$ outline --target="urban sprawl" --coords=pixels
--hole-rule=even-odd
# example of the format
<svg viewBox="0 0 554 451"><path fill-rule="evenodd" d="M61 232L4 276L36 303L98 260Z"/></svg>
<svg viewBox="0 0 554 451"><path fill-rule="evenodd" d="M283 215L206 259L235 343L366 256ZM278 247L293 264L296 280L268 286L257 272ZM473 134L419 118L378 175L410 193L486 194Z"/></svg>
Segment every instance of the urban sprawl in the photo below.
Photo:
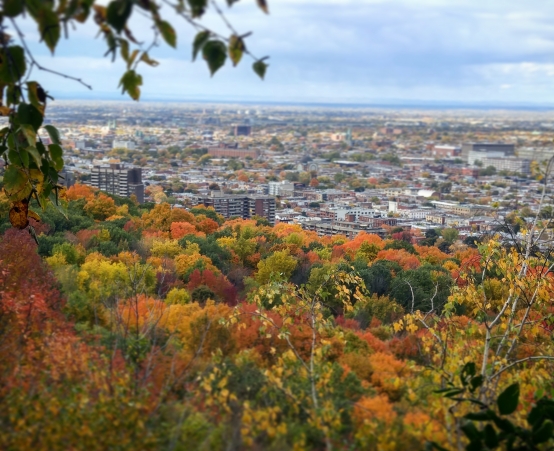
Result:
<svg viewBox="0 0 554 451"><path fill-rule="evenodd" d="M444 228L456 229L462 239L493 231L506 232L503 228L515 210L530 218L539 211L543 185L538 175L547 160L554 155L554 116L546 112L496 111L427 111L357 108L334 108L226 105L189 105L61 102L50 107L48 121L60 128L65 152L64 183L68 186L76 182L92 185L111 194L132 197L138 202L165 202L187 208L200 204L211 207L225 217L263 218L272 225L278 222L296 223L321 235L345 235L350 238L363 231L383 236L393 228L410 231L422 239L432 230Z"/></svg>

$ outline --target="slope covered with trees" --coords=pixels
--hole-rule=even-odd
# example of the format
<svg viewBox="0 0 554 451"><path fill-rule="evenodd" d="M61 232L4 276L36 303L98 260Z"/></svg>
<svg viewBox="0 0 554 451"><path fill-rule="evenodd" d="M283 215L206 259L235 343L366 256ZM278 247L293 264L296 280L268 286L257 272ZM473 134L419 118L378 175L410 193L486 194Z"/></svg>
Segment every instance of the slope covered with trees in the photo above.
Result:
<svg viewBox="0 0 554 451"><path fill-rule="evenodd" d="M31 219L38 235L38 246L27 232L13 229L4 215L0 227L0 404L0 449L233 449L314 449L459 449L494 449L513 436L514 446L529 443L529 449L552 446L552 408L545 397L552 389L552 265L549 254L520 252L492 238L475 248L460 244L439 247L414 244L411 234L391 229L388 239L362 233L348 242L343 236L320 237L295 225L266 226L263 220L224 219L210 209L196 207L188 211L163 204L138 205L77 184L62 195L69 217L48 206L39 223ZM531 429L525 416L535 405L535 413ZM7 198L0 198L0 208L9 209Z"/></svg>

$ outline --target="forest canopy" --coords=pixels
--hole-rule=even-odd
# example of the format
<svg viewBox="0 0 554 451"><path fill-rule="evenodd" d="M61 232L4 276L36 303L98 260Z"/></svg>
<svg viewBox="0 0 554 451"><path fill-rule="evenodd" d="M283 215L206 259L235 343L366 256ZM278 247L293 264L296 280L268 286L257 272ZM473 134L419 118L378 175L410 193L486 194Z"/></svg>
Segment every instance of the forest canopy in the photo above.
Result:
<svg viewBox="0 0 554 451"><path fill-rule="evenodd" d="M457 241L440 248L417 243L426 239L406 232L380 236L361 233L351 241L342 236L321 237L296 225L281 223L271 227L255 220L224 219L212 210L197 206L189 211L164 203L141 205L78 184L60 194L67 203L67 219L52 205L47 207L40 223L31 219L39 237L38 247L26 231L13 229L5 217L0 225L0 324L1 386L0 445L3 449L277 449L281 450L358 449L504 449L508 443L533 449L552 447L552 337L553 281L549 256L541 253L524 254L494 235L471 247Z"/></svg>

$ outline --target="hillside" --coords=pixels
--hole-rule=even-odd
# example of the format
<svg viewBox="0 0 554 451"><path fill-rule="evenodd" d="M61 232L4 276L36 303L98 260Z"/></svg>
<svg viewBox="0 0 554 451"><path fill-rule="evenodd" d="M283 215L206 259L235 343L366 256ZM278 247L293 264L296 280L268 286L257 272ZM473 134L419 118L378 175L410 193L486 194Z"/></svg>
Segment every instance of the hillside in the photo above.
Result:
<svg viewBox="0 0 554 451"><path fill-rule="evenodd" d="M11 229L5 215L0 215L0 382L0 449L237 450L418 450L432 440L446 449L459 449L471 436L463 429L479 407L461 398L477 398L482 405L507 416L516 425L525 426L527 413L543 395L552 392L552 297L554 293L550 254L535 250L530 255L490 237L478 245L432 236L418 241L409 233L391 228L387 239L361 232L353 241L340 236L320 237L297 226L282 223L270 228L265 220L225 219L209 208L178 209L165 203L139 205L76 184L63 195L68 218L52 206L44 212L40 223L32 220L38 244L28 232ZM516 381L520 390L513 410L503 408L497 396ZM503 423L499 422L490 428L498 435Z"/></svg>

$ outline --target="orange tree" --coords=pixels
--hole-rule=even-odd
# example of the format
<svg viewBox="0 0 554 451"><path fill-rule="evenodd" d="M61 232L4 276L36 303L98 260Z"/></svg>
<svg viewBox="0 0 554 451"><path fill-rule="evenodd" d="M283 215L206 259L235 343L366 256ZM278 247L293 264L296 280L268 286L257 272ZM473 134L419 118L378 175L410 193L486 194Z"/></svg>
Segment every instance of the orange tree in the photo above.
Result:
<svg viewBox="0 0 554 451"><path fill-rule="evenodd" d="M19 26L24 19L29 18L36 24L41 40L53 54L62 36L70 39L70 31L87 22L94 22L107 47L106 56L111 56L113 62L118 56L126 63L126 69L120 80L120 88L133 99L139 100L142 77L137 70L141 63L154 67L159 63L152 58L149 51L161 41L172 47L177 47L177 32L166 18L171 15L176 20L181 19L185 26L194 28L197 32L192 44L193 61L201 53L212 75L225 64L227 57L236 66L245 54L253 57L253 71L263 79L267 68L266 58L256 58L246 49L245 40L250 33L239 34L227 20L216 0L112 0L106 3L95 0L4 0L0 6L0 115L10 118L8 125L0 130L0 154L7 166L3 177L4 190L11 203L9 214L11 225L22 230L29 226L28 216L38 219L38 215L28 208L33 199L41 209L50 202L58 206L59 178L64 165L62 144L57 129L51 125L42 125L50 96L47 90L36 81L29 79L32 69L49 72L91 88L82 80L43 66L36 61ZM224 35L202 25L199 21L207 11L220 15L227 30ZM151 36L138 35L130 20L133 14L145 17L152 22ZM49 141L41 139L38 132L41 127L49 134ZM268 8L265 0L257 0L258 6L267 14ZM237 0L226 0L229 7Z"/></svg>

